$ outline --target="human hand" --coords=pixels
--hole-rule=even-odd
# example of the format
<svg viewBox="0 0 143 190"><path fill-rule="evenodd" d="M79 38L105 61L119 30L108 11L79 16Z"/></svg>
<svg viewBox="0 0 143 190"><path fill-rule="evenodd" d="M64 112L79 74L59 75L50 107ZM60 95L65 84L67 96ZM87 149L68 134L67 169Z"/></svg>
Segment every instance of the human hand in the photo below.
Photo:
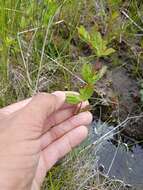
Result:
<svg viewBox="0 0 143 190"><path fill-rule="evenodd" d="M87 126L92 122L92 116L90 112L84 112L74 116L74 112L77 106L65 105L65 92L56 92L52 94L42 93L37 95L32 98L15 104L7 107L0 110L0 186L2 190L39 190L47 171L61 158L69 152L74 147L81 143L86 137L88 133L88 129ZM82 106L86 106L85 101Z"/></svg>

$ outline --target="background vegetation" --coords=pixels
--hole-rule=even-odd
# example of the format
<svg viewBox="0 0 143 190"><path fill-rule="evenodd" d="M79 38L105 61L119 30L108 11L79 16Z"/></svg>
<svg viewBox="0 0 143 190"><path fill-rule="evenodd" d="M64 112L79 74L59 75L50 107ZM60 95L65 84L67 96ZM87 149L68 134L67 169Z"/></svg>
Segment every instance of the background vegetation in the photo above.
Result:
<svg viewBox="0 0 143 190"><path fill-rule="evenodd" d="M80 85L84 83L80 77L81 66L85 63L90 63L96 66L96 70L100 69L102 64L108 66L108 70L118 67L124 67L129 71L131 76L137 81L140 91L141 100L143 100L143 87L142 83L143 75L142 71L143 67L143 4L142 0L89 0L13 0L0 0L0 107L5 106L9 104L28 97L39 91L44 91L49 92L55 90L78 90ZM79 151L79 150L71 155L73 164L69 164L66 172L63 167L62 174L57 174L59 166L54 169L48 176L43 188L45 190L49 188L53 190L64 189L77 189L76 182L72 178L77 170L74 165L74 161ZM79 175L82 177L84 171ZM52 172L56 176L54 179ZM61 181L56 179L61 177Z"/></svg>

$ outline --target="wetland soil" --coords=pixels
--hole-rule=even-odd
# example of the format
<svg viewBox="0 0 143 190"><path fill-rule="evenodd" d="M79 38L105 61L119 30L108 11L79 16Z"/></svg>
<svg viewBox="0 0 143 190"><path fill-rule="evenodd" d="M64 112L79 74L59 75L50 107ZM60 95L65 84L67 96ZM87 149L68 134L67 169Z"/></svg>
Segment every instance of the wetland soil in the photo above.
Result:
<svg viewBox="0 0 143 190"><path fill-rule="evenodd" d="M123 66L118 66L120 67L112 68L113 69L107 71L106 75L97 85L97 91L101 94L104 101L103 105L99 104L95 110L94 115L96 115L102 119L100 120L115 122L117 125L127 119L127 117L132 117L132 119L129 119L127 123L124 126L122 130L123 134L134 139L138 140L142 140L143 138L143 124L142 111L143 111L141 102L140 97L140 85L137 79L129 72L127 68Z"/></svg>

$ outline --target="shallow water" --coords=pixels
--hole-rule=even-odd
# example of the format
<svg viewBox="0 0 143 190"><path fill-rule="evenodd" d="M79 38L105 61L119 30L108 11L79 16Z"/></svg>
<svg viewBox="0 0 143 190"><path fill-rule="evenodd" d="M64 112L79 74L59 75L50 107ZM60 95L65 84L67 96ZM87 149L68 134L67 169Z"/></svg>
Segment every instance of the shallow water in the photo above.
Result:
<svg viewBox="0 0 143 190"><path fill-rule="evenodd" d="M127 146L126 145L121 143L120 145L116 146L112 143L112 140L114 140L114 134L118 131L112 131L115 129L111 126L110 128L106 123L97 122L99 123L94 122L93 124L94 136L94 141L98 140L97 142L102 138L102 139L99 144L98 142L97 148L95 152L96 157L98 157L98 165L103 165L105 169L104 168L104 173L111 177L121 180L126 184L130 184L137 190L142 190L143 188L143 150L141 146L137 145L132 147L132 150L127 150ZM108 134L107 138L106 136L107 132ZM105 137L104 139L103 137L104 135Z"/></svg>

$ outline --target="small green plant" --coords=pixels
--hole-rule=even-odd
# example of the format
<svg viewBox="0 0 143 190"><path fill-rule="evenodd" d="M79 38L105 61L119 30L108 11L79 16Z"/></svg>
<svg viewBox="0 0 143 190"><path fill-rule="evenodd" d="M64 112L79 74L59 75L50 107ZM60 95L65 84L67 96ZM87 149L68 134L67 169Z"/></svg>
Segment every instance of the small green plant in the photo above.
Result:
<svg viewBox="0 0 143 190"><path fill-rule="evenodd" d="M90 33L82 26L81 25L78 29L78 33L79 33L81 39L85 42L90 45L90 47L94 50L96 55L98 58L107 56L115 52L116 51L112 48L109 48L107 47L108 43L107 41L103 39L100 33L101 32L95 31L94 33Z"/></svg>
<svg viewBox="0 0 143 190"><path fill-rule="evenodd" d="M95 71L94 70L90 64L84 64L82 68L81 74L83 79L86 83L86 84L83 88L79 89L79 94L69 93L67 93L66 100L67 103L72 104L77 104L87 100L93 95L95 86L94 86L98 80L100 80L105 73L107 69L107 67L106 66L102 67L102 68L99 72Z"/></svg>

